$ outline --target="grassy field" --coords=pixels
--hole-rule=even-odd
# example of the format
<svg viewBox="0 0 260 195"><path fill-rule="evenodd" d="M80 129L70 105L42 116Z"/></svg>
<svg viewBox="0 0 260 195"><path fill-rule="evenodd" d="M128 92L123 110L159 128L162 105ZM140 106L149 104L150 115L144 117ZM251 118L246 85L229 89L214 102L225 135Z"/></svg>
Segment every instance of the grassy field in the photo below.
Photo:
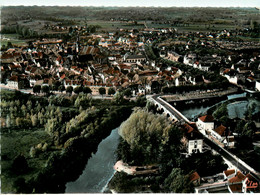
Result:
<svg viewBox="0 0 260 195"><path fill-rule="evenodd" d="M2 25L11 25L17 23L23 26L32 27L36 32L49 33L43 28L44 24L49 24L56 25L61 22L72 22L76 25L78 24L85 25L86 23L89 25L100 25L102 30L109 31L123 28L127 29L138 28L144 28L143 21L147 22L149 28L157 28L178 27L173 25L177 24L179 29L183 31L216 30L231 29L249 27L253 21L260 23L259 11L254 8L201 8L197 7L191 8L179 8L175 7L167 8L155 8L151 7L147 8L137 7L75 7L40 7L36 6L34 7L19 6L15 7L4 7L2 10ZM128 21L138 21L137 25L126 22ZM180 25L189 23L191 26L179 26ZM209 24L211 26L207 29ZM170 24L164 24L165 22Z"/></svg>
<svg viewBox="0 0 260 195"><path fill-rule="evenodd" d="M7 43L10 42L14 45L20 46L28 44L23 40L20 40L17 34L1 34L1 36L0 43L1 41L0 47L4 46L3 45L7 46Z"/></svg>
<svg viewBox="0 0 260 195"><path fill-rule="evenodd" d="M4 193L13 193L14 191L12 187L14 181L20 176L24 177L26 181L35 176L40 168L44 167L45 163L48 158L48 155L51 151L43 155L41 154L36 158L30 158L29 152L31 147L43 142L50 142L50 137L43 129L39 129L35 128L30 130L26 129L10 129L10 132L2 132L1 139L1 158L2 156L1 163L1 191ZM14 158L20 154L24 155L28 162L29 170L26 174L20 175L15 174L11 170L12 163Z"/></svg>

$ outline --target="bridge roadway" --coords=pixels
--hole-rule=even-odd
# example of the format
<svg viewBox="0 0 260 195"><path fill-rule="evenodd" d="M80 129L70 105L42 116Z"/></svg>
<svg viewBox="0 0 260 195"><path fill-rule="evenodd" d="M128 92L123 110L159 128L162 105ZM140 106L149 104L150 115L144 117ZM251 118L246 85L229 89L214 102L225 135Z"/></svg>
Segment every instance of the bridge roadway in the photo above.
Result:
<svg viewBox="0 0 260 195"><path fill-rule="evenodd" d="M154 95L150 97L152 98L152 99L159 104L169 111L169 112L177 118L177 120L183 120L188 123L191 123L186 117L179 113L175 110L174 109L171 105L168 105L170 104L160 98L160 95Z"/></svg>
<svg viewBox="0 0 260 195"><path fill-rule="evenodd" d="M239 162L238 158L223 148L221 147L211 140L204 135L202 134L203 135L205 139L204 140L205 143L229 161L236 167L245 174L250 173L257 181L260 185L260 179L258 175L254 172L247 167L241 163ZM183 120L189 123L192 123L189 121L187 121L185 116L182 115L177 112L166 103L160 98L160 95L154 95L150 97L156 102L160 104L171 113L179 120ZM185 118L183 118L184 116Z"/></svg>

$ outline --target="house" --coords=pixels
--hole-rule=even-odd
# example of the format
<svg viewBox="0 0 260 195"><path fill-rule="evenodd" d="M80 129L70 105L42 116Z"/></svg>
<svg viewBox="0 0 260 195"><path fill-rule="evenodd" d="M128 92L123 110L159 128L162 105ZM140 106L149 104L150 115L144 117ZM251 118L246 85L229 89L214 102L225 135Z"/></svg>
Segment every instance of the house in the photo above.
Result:
<svg viewBox="0 0 260 195"><path fill-rule="evenodd" d="M177 77L175 80L175 86L181 86L186 85L186 79L185 81L184 77L180 76L182 77Z"/></svg>
<svg viewBox="0 0 260 195"><path fill-rule="evenodd" d="M238 80L237 71L232 69L227 69L221 74L228 79L230 83L237 84Z"/></svg>
<svg viewBox="0 0 260 195"><path fill-rule="evenodd" d="M178 61L181 56L182 55L180 55L173 51L168 51L167 56L168 54L168 59L173 61L178 62Z"/></svg>
<svg viewBox="0 0 260 195"><path fill-rule="evenodd" d="M198 130L205 135L206 133L206 131L212 131L214 128L214 120L213 116L209 115L205 115L200 117L199 117L197 122L196 123Z"/></svg>
<svg viewBox="0 0 260 195"><path fill-rule="evenodd" d="M200 179L201 179L198 173L197 172L193 172L189 177L190 182L192 182L194 186L199 186L200 184Z"/></svg>
<svg viewBox="0 0 260 195"><path fill-rule="evenodd" d="M185 55L183 61L184 64L192 66L194 62L197 57L197 55L195 54L187 54L189 55Z"/></svg>
<svg viewBox="0 0 260 195"><path fill-rule="evenodd" d="M127 62L131 62L138 63L145 62L146 61L146 57L143 55L130 55L126 54L124 57L124 60Z"/></svg>
<svg viewBox="0 0 260 195"><path fill-rule="evenodd" d="M234 141L234 137L231 133L225 126L221 125L219 126L213 130L211 131L211 135L215 138L220 142L223 143L224 146L229 147L234 147L235 142Z"/></svg>
<svg viewBox="0 0 260 195"><path fill-rule="evenodd" d="M203 145L203 135L195 128L197 127L191 124L185 124L182 127L183 132L184 130L184 139L183 137L182 142L186 148L188 155L191 155L193 153L198 153L198 152L202 153Z"/></svg>
<svg viewBox="0 0 260 195"><path fill-rule="evenodd" d="M246 67L238 67L237 70L238 72L243 74L246 73L250 72L252 70L250 68Z"/></svg>
<svg viewBox="0 0 260 195"><path fill-rule="evenodd" d="M228 180L228 189L230 192L231 193L248 193L259 192L260 188L260 186L256 179L249 173L246 175L245 175L236 169L231 169L223 172L224 178Z"/></svg>
<svg viewBox="0 0 260 195"><path fill-rule="evenodd" d="M255 83L255 89L260 92L260 79L257 79Z"/></svg>
<svg viewBox="0 0 260 195"><path fill-rule="evenodd" d="M207 71L208 73L210 66L211 65L204 63L198 65L198 69L202 70L203 71Z"/></svg>
<svg viewBox="0 0 260 195"><path fill-rule="evenodd" d="M11 88L20 89L22 89L27 85L26 80L25 78L21 78L20 76L14 75L10 77L7 82L7 86Z"/></svg>

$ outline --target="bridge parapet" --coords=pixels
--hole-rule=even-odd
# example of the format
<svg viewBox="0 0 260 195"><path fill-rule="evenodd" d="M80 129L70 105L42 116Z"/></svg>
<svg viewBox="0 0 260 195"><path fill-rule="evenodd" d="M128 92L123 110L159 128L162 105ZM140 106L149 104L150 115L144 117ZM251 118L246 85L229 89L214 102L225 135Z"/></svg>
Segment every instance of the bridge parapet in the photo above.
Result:
<svg viewBox="0 0 260 195"><path fill-rule="evenodd" d="M175 120L175 121L178 120L184 119L182 120L186 121L184 122L191 123L187 118L174 107L160 97L153 96L149 96L151 97L148 97L148 101L152 102L153 103L158 106L159 109L163 109L164 114L167 115L168 115L168 117Z"/></svg>
<svg viewBox="0 0 260 195"><path fill-rule="evenodd" d="M157 98L159 99L169 106L172 110L176 113L186 122L190 124L192 122L190 121L180 112L174 107L160 97Z"/></svg>

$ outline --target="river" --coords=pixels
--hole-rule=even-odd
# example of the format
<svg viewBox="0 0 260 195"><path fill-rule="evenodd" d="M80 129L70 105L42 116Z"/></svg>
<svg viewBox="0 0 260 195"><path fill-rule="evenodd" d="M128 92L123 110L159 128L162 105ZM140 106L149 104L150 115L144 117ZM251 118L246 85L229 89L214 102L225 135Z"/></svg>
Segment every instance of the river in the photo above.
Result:
<svg viewBox="0 0 260 195"><path fill-rule="evenodd" d="M234 118L238 117L239 118L243 118L246 111L249 105L252 105L254 102L256 106L256 110L257 112L260 106L260 102L257 100L253 98L247 98L247 100L240 100L233 103L228 104L228 106L227 106L229 118ZM206 111L214 105L203 105L201 106L191 106L187 108L188 107L181 109L183 108L178 108L179 111L185 116L189 119L193 121L196 121L198 116ZM226 100L221 101L217 104L220 104L228 100L229 100L242 97L246 97L246 93L241 93L243 94L237 94L229 95Z"/></svg>
<svg viewBox="0 0 260 195"><path fill-rule="evenodd" d="M115 171L114 172L113 166L116 161L116 157L115 152L119 142L118 127L112 131L110 135L99 144L97 152L89 159L84 171L76 181L72 182L68 182L66 185L66 189L65 193L102 193L105 188L108 182L113 175Z"/></svg>
<svg viewBox="0 0 260 195"><path fill-rule="evenodd" d="M99 144L98 149L96 154L95 154L89 159L84 171L83 172L76 181L72 182L68 182L66 185L66 193L100 193L104 191L107 184L113 175L115 171L113 169L113 165L115 164L116 160L115 152L118 145L119 137L118 132L118 128L112 131L110 135ZM230 118L237 117L235 116L242 117L245 111L247 106L251 101L255 102L255 100L250 99L247 101L239 101L228 105L228 110ZM198 107L193 106L186 108L182 109L178 108L178 110L184 114L187 118L195 120L199 114L204 112L213 105L205 105L203 106L196 106ZM245 97L245 94L237 94L228 96L227 100L233 99L239 97ZM259 104L260 106L260 101L257 101ZM219 103L227 101L225 100Z"/></svg>

